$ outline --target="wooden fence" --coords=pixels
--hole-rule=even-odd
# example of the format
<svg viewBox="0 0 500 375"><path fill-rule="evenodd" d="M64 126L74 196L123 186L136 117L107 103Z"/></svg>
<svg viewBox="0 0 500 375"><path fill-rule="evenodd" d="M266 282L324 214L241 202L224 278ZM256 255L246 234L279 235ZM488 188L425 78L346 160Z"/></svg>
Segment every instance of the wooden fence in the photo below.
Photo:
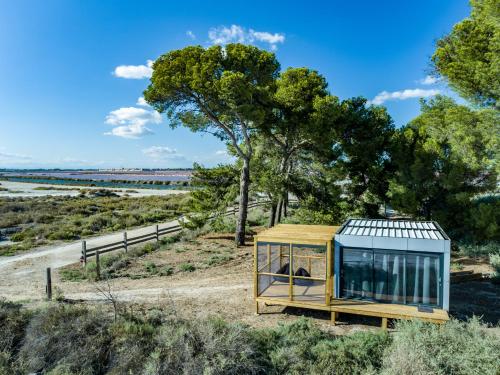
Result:
<svg viewBox="0 0 500 375"><path fill-rule="evenodd" d="M96 263L99 258L99 255L122 249L126 252L128 251L128 247L144 242L155 240L158 242L161 236L172 234L179 232L184 228L180 225L176 225L161 229L160 230L157 224L153 232L133 237L128 237L127 232L124 232L122 240L91 248L87 248L87 242L84 240L82 241L81 260L86 266L88 258L96 257ZM249 203L248 208L249 209L264 205L270 203L267 201L259 201L255 202ZM228 216L233 215L238 212L237 206L235 206L228 209L224 216ZM212 216L209 218L213 218L216 216Z"/></svg>

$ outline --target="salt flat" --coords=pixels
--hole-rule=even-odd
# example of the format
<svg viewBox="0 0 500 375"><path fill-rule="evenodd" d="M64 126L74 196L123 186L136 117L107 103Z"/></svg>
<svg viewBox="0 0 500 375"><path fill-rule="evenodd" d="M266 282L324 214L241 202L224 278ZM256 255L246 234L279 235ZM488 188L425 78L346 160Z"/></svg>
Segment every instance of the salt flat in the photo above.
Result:
<svg viewBox="0 0 500 375"><path fill-rule="evenodd" d="M175 194L184 194L189 192L185 190L165 189L148 189L126 188L114 188L92 187L83 186L61 185L55 185L36 183L32 183L8 181L0 181L1 187L8 189L8 191L0 191L0 197L31 197L54 196L77 196L79 193L79 189L112 190L121 196L127 194L132 197L159 196L163 196ZM54 190L36 190L37 187L54 188ZM75 190L57 190L58 188L73 189ZM134 191L133 193L129 191Z"/></svg>

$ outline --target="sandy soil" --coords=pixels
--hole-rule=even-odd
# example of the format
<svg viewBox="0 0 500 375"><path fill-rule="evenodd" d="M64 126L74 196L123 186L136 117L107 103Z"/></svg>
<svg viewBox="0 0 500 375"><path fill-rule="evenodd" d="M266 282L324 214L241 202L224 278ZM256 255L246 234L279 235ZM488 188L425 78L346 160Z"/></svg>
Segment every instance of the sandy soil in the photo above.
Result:
<svg viewBox="0 0 500 375"><path fill-rule="evenodd" d="M0 191L0 197L30 197L53 196L77 196L79 193L79 189L107 189L115 191L119 195L128 194L133 197L157 196L163 196L175 194L183 194L187 192L186 190L154 189L119 188L112 188L92 187L82 186L60 185L41 184L20 182L6 181L0 181L2 187L7 189L10 191ZM48 187L69 189L73 188L76 190L36 190L35 187L41 187L48 188ZM132 190L136 193L127 193L126 190Z"/></svg>

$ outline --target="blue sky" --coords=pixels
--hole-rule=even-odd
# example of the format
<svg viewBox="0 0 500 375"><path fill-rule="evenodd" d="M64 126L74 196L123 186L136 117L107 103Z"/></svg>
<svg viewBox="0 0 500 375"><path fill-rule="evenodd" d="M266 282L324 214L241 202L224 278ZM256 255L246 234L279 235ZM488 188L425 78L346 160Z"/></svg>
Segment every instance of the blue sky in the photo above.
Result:
<svg viewBox="0 0 500 375"><path fill-rule="evenodd" d="M153 60L163 53L192 44L208 45L230 41L245 41L276 52L282 68L305 66L316 69L328 79L330 92L342 99L360 95L387 107L397 126L403 125L419 113L418 96L449 92L444 83L424 82L436 39L449 32L453 25L470 14L467 1L360 1L298 2L174 1L23 1L0 1L0 168L24 168L190 167L194 161L210 166L226 161L225 146L211 135L194 134L184 129L170 129L166 120L138 101L148 82L148 60Z"/></svg>

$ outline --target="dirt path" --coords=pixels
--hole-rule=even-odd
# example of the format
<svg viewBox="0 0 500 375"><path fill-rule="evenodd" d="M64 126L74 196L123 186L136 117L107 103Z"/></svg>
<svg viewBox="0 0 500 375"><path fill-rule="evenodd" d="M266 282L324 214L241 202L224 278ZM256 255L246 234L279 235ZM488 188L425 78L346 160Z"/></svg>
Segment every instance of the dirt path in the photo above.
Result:
<svg viewBox="0 0 500 375"><path fill-rule="evenodd" d="M81 254L81 241L77 241L71 243L40 248L30 252L14 256L0 257L0 296L13 300L39 299L43 298L45 283L45 276L46 268L50 267L55 270L61 267L78 262ZM90 248L121 240L124 237L122 232L93 237L87 240L87 246ZM153 225L127 231L129 237L137 236L153 232L156 227ZM178 225L178 221L174 220L163 224L158 225L160 229L172 227Z"/></svg>

